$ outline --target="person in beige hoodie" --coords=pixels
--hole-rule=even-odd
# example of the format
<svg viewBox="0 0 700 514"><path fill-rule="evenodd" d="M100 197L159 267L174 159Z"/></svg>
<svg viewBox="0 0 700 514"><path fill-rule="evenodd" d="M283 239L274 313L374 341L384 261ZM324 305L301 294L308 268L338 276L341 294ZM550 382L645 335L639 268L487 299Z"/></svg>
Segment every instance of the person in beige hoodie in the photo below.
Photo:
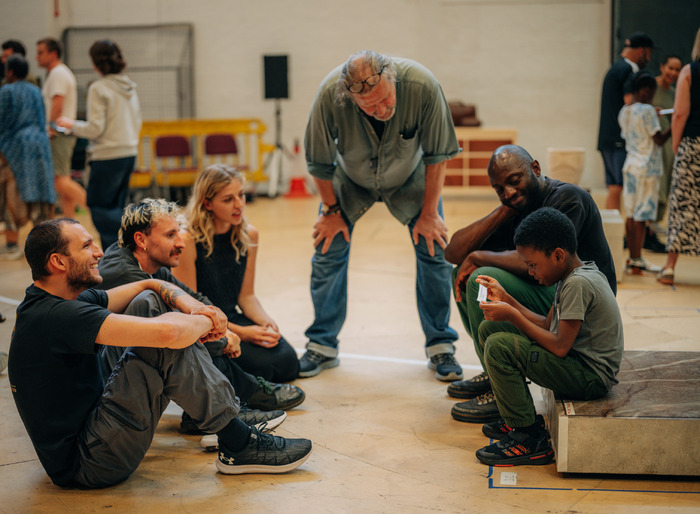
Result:
<svg viewBox="0 0 700 514"><path fill-rule="evenodd" d="M87 100L87 121L79 121L63 118L57 119L57 125L68 130L73 134L90 140L88 151L90 155L90 173L87 191L87 202L91 212L93 222L100 235L102 247L106 248L117 241L122 212L126 202L130 176L134 168L138 147L142 118L135 84L123 73L126 63L117 44L109 40L98 40L91 47L89 52L94 66L101 77L89 86Z"/></svg>

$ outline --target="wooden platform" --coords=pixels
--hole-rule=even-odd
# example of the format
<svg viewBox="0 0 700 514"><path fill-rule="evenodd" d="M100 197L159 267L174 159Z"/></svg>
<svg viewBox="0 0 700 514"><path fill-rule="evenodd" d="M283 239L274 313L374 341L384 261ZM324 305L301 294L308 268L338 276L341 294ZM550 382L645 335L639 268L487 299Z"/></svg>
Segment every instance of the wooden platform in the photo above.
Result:
<svg viewBox="0 0 700 514"><path fill-rule="evenodd" d="M551 390L543 390L549 430L555 450L558 472L666 475L700 475L700 445L696 442L700 427L700 352L687 352L625 351L618 383L603 399L585 402L556 399Z"/></svg>

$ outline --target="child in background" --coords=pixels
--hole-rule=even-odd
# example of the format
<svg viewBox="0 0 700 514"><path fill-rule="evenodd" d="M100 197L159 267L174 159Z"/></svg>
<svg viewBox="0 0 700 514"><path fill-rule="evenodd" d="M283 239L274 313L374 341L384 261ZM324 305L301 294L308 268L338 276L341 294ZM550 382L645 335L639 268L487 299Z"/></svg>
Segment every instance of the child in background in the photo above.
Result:
<svg viewBox="0 0 700 514"><path fill-rule="evenodd" d="M626 226L627 242L630 255L627 268L634 274L640 274L644 271L659 272L661 268L650 263L641 256L646 230L647 222L655 222L658 206L660 179L663 171L662 146L670 136L670 126L662 132L656 110L651 104L658 85L655 78L647 72L639 72L634 76L632 89L633 103L622 108L618 116L622 136L626 143L627 154L623 168L623 201L627 213Z"/></svg>
<svg viewBox="0 0 700 514"><path fill-rule="evenodd" d="M618 304L605 276L592 261L584 262L578 257L576 232L572 222L559 210L544 207L535 211L523 220L515 232L514 240L519 257L527 264L529 274L545 286L556 285L554 303L546 317L528 310L507 293L494 278L479 275L477 282L487 288L487 301L479 302L486 319L479 327L479 339L484 348L485 365L502 419L485 424L482 429L484 434L498 441L477 451L476 456L482 463L495 466L508 466L528 464L548 464L554 457L542 416L536 416L535 407L526 383L527 379L570 399L588 400L603 397L616 382L623 351L623 329Z"/></svg>

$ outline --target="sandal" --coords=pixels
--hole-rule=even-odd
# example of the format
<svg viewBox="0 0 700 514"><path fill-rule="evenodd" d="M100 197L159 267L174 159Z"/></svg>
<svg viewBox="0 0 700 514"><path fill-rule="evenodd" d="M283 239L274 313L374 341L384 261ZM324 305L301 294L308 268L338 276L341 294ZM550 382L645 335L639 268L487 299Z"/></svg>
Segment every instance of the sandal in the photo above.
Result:
<svg viewBox="0 0 700 514"><path fill-rule="evenodd" d="M667 285L673 285L674 281L674 268L664 268L659 274L657 281L662 284Z"/></svg>

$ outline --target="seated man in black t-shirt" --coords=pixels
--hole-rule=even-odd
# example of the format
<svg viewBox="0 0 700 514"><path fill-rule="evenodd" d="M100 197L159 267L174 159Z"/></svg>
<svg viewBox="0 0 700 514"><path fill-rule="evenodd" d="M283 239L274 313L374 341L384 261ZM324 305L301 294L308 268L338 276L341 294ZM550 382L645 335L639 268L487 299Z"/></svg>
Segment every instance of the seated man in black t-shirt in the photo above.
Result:
<svg viewBox="0 0 700 514"><path fill-rule="evenodd" d="M490 160L488 168L489 179L502 204L488 215L455 233L445 251L445 258L457 266L453 272L454 292L460 314L467 331L473 339L476 352L483 367L483 347L478 338L478 330L484 316L477 299L478 285L475 280L479 274L496 278L511 295L533 312L546 315L554 299L554 288L539 285L528 276L527 267L517 256L513 239L515 229L526 215L541 207L552 207L566 214L576 229L580 258L586 261L593 261L607 278L613 293L617 290L614 264L603 229L600 213L590 194L576 185L542 177L539 165L521 146L505 145L496 149ZM451 415L459 421L483 423L500 418L487 373L482 373L471 379L453 382L448 388L448 396L470 400L454 404Z"/></svg>
<svg viewBox="0 0 700 514"><path fill-rule="evenodd" d="M173 285L153 278L104 291L90 289L102 281L96 265L103 254L87 230L74 220L65 218L43 222L32 229L25 243L25 254L34 279L17 311L17 318L10 348L9 377L15 403L42 465L54 483L62 486L105 487L126 479L138 467L150 445L159 419L171 398L200 423L200 429L219 435L218 471L228 474L260 472L277 473L294 469L307 459L312 443L305 439L288 440L261 432L235 417L241 406L230 383L213 364L200 341L221 338L226 328L226 316L217 308L202 304ZM152 319L121 314L133 300L155 293L170 307L180 312L168 312ZM100 345L123 346L125 342L135 345L128 348L103 387L96 355Z"/></svg>

